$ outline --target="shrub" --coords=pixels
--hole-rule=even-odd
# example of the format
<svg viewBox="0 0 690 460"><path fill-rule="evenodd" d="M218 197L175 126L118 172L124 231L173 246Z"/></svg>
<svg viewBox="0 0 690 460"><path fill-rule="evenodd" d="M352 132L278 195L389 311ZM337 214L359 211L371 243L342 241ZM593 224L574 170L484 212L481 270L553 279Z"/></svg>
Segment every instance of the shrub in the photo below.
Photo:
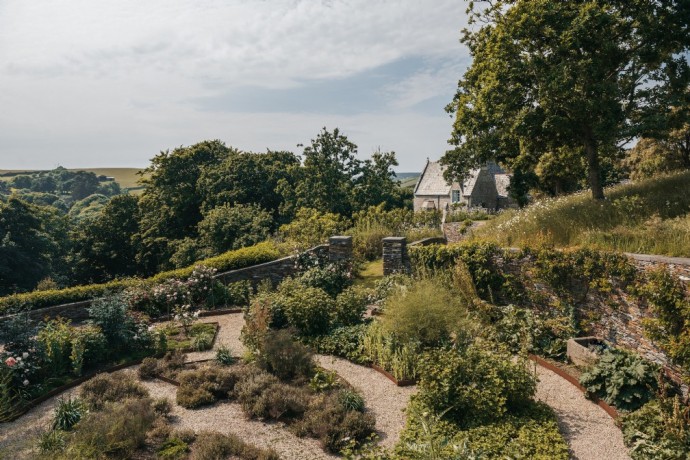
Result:
<svg viewBox="0 0 690 460"><path fill-rule="evenodd" d="M454 292L439 278L429 278L415 281L407 289L395 291L385 302L385 314L382 319L385 332L393 335L403 342L417 342L426 347L431 346L436 346L449 343L452 337L459 341L464 342L469 337L474 337L479 327L469 314L468 305L464 303L461 296Z"/></svg>
<svg viewBox="0 0 690 460"><path fill-rule="evenodd" d="M340 384L337 373L336 372L323 369L317 369L313 376L309 382L309 386L312 391L317 392L326 392L338 387Z"/></svg>
<svg viewBox="0 0 690 460"><path fill-rule="evenodd" d="M62 318L58 318L53 320L48 321L39 328L37 337L37 341L47 364L48 370L52 375L58 376L68 373L70 368L70 359L72 331L68 320Z"/></svg>
<svg viewBox="0 0 690 460"><path fill-rule="evenodd" d="M326 294L326 292L318 288L304 286L296 279L289 279L282 282L278 289L276 302L281 305L289 325L295 327L300 334L308 336L325 334L331 328L331 315L334 308L334 300Z"/></svg>
<svg viewBox="0 0 690 460"><path fill-rule="evenodd" d="M248 375L237 384L234 390L233 394L242 406L245 412L252 413L254 403L266 389L275 384L279 383L279 380L274 376L266 372L261 371Z"/></svg>
<svg viewBox="0 0 690 460"><path fill-rule="evenodd" d="M44 432L40 435L38 442L38 450L45 455L54 455L57 453L64 451L67 444L67 434L63 431L51 429Z"/></svg>
<svg viewBox="0 0 690 460"><path fill-rule="evenodd" d="M176 400L179 405L186 408L196 408L205 405L211 404L222 398L226 398L229 392L233 391L238 379L238 374L225 369L213 366L200 368L196 370L184 372L179 375L179 381L180 385L177 390Z"/></svg>
<svg viewBox="0 0 690 460"><path fill-rule="evenodd" d="M259 354L257 357L257 364L269 372L275 375L282 380L288 380L309 378L313 373L314 365L311 353L305 346L298 342L295 342L289 332L285 330L279 330L268 333L262 343Z"/></svg>
<svg viewBox="0 0 690 460"><path fill-rule="evenodd" d="M597 363L580 376L580 383L585 387L587 396L595 395L612 405L620 409L631 411L639 408L652 398L658 388L659 366L644 359L637 354L619 349L608 349L600 357Z"/></svg>
<svg viewBox="0 0 690 460"><path fill-rule="evenodd" d="M103 373L97 375L83 384L80 393L81 399L91 408L98 411L103 409L107 403L121 401L127 399L140 399L148 396L148 392L141 384L137 382L130 376L123 373L115 373L109 374Z"/></svg>
<svg viewBox="0 0 690 460"><path fill-rule="evenodd" d="M227 458L238 458L244 460L279 460L278 454L271 449L261 449L246 443L236 436L231 434L225 435L214 432L201 432L194 443L191 454L191 460L215 460Z"/></svg>
<svg viewBox="0 0 690 460"><path fill-rule="evenodd" d="M559 431L555 415L549 407L542 403L532 403L518 414L506 416L490 424L477 426L466 430L460 430L457 426L442 419L439 414L434 413L414 400L408 407L408 422L401 435L401 440L396 448L397 458L416 460L451 458L523 458L549 460L554 459L565 460L569 458L568 446Z"/></svg>
<svg viewBox="0 0 690 460"><path fill-rule="evenodd" d="M207 350L211 348L213 344L214 336L208 333L202 333L193 337L193 345L194 350L198 351L202 351Z"/></svg>
<svg viewBox="0 0 690 460"><path fill-rule="evenodd" d="M298 435L307 435L319 439L324 448L331 452L337 453L351 442L361 443L367 440L375 431L375 417L370 413L364 413L345 409L336 395L325 395L312 401L302 421L297 424L296 428Z"/></svg>
<svg viewBox="0 0 690 460"><path fill-rule="evenodd" d="M52 429L55 430L69 431L84 416L87 411L86 407L80 399L68 397L68 398L61 397L57 400L57 404L54 410L54 415Z"/></svg>
<svg viewBox="0 0 690 460"><path fill-rule="evenodd" d="M397 380L401 380L416 379L418 372L418 363L421 353L421 348L419 343L410 342L406 343L399 340L391 334L386 334L380 322L374 321L369 326L366 334L363 338L362 343L363 352L369 362L373 363L392 373Z"/></svg>
<svg viewBox="0 0 690 460"><path fill-rule="evenodd" d="M663 398L651 401L644 405L641 409L624 416L622 422L622 429L625 442L630 449L630 456L635 460L670 459L685 459L690 451L690 410L677 396L672 398Z"/></svg>
<svg viewBox="0 0 690 460"><path fill-rule="evenodd" d="M190 450L189 444L180 439L176 437L166 439L157 452L157 458L168 459L182 459L187 458L187 455Z"/></svg>
<svg viewBox="0 0 690 460"><path fill-rule="evenodd" d="M238 392L238 397L245 411L250 417L262 419L282 420L286 420L298 418L302 416L306 410L310 397L309 391L300 387L296 387L283 383L273 383L266 387L259 393L246 391L251 387L241 386Z"/></svg>
<svg viewBox="0 0 690 460"><path fill-rule="evenodd" d="M141 285L142 280L134 279L123 279L101 284L78 286L57 290L38 291L20 294L15 294L0 298L0 312L27 306L31 309L36 309L73 302L94 299L122 291L128 288ZM260 243L254 246L227 252L218 256L203 260L197 263L214 269L220 272L233 270L275 260L286 254L284 250L269 241ZM160 283L171 278L184 279L189 278L194 270L194 266L160 273L144 282L152 284Z"/></svg>
<svg viewBox="0 0 690 460"><path fill-rule="evenodd" d="M162 397L154 400L152 404L153 409L156 414L164 417L168 416L172 410L172 405L170 401L167 397Z"/></svg>
<svg viewBox="0 0 690 460"><path fill-rule="evenodd" d="M299 283L305 286L321 289L333 298L340 294L343 290L352 285L353 281L352 268L349 262L333 262L323 265L312 267L303 272L297 279Z"/></svg>
<svg viewBox="0 0 690 460"><path fill-rule="evenodd" d="M152 357L148 357L143 360L137 371L139 378L143 380L150 380L154 378L159 374L158 365L158 360Z"/></svg>
<svg viewBox="0 0 690 460"><path fill-rule="evenodd" d="M363 397L357 392L351 389L344 389L338 392L338 399L340 403L346 410L350 411L354 411L363 412L365 407L365 402Z"/></svg>
<svg viewBox="0 0 690 460"><path fill-rule="evenodd" d="M337 326L348 326L357 324L361 322L365 311L369 303L370 294L367 290L357 287L349 287L341 292L337 297L335 302L333 314L333 324Z"/></svg>
<svg viewBox="0 0 690 460"><path fill-rule="evenodd" d="M172 379L176 378L179 372L184 369L187 355L176 349L165 354L162 359L157 360L156 368L159 375Z"/></svg>
<svg viewBox="0 0 690 460"><path fill-rule="evenodd" d="M228 346L222 345L216 350L215 360L220 364L225 365L229 365L233 364L236 360L232 353L232 351Z"/></svg>
<svg viewBox="0 0 690 460"><path fill-rule="evenodd" d="M368 323L356 324L358 325L334 328L328 335L302 338L305 343L317 353L337 356L345 358L357 364L366 364L371 361L364 351L363 343L369 327Z"/></svg>
<svg viewBox="0 0 690 460"><path fill-rule="evenodd" d="M445 413L445 418L463 427L494 422L507 414L515 411L528 404L536 391L536 380L523 363L513 363L510 355L503 355L495 351L485 351L476 346L471 346L464 350L431 350L420 361L420 375L418 399L424 405L438 414Z"/></svg>
<svg viewBox="0 0 690 460"><path fill-rule="evenodd" d="M65 457L70 458L132 458L132 454L143 445L146 439L146 434L156 418L149 399L128 399L118 403L111 403L104 406L103 410L89 413L82 419L65 449Z"/></svg>
<svg viewBox="0 0 690 460"><path fill-rule="evenodd" d="M73 328L72 333L72 352L70 357L75 374L80 375L82 366L86 366L105 361L107 354L107 339L98 326L88 324ZM80 354L75 350L81 349Z"/></svg>
<svg viewBox="0 0 690 460"><path fill-rule="evenodd" d="M122 296L112 296L105 298L95 300L88 309L89 313L90 323L100 328L106 339L109 346L118 349L124 347L133 334L132 331L134 326L133 320L127 313L128 304Z"/></svg>

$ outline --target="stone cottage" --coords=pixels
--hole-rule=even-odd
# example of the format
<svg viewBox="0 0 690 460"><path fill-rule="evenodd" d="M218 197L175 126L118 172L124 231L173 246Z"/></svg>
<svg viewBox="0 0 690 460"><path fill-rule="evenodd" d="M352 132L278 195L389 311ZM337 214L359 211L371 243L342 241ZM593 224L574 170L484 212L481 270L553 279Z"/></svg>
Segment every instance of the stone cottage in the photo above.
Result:
<svg viewBox="0 0 690 460"><path fill-rule="evenodd" d="M443 177L445 169L440 163L428 160L414 190L414 211L435 209L444 211L454 204L462 204L468 208L476 207L494 210L513 206L513 201L508 195L508 188L510 184L510 174L505 173L495 162L489 162L480 168L471 170L468 178L461 184L455 182L449 185Z"/></svg>

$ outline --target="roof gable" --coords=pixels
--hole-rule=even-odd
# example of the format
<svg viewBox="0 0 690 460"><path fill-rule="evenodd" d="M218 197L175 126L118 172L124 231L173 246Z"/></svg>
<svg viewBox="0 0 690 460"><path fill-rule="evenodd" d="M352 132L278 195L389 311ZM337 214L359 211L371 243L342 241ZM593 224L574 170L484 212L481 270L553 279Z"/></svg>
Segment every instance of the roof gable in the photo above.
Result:
<svg viewBox="0 0 690 460"><path fill-rule="evenodd" d="M443 176L444 168L437 162L428 161L422 174L415 188L415 195L449 195L451 188L451 184L448 184Z"/></svg>

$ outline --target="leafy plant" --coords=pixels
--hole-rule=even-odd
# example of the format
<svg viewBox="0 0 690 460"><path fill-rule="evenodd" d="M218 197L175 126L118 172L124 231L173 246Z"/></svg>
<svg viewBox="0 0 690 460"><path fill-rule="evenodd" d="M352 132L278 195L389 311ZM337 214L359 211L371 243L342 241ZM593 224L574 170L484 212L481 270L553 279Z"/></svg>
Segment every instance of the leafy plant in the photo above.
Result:
<svg viewBox="0 0 690 460"><path fill-rule="evenodd" d="M339 386L339 382L337 373L336 372L323 369L319 369L318 368L309 382L309 387L315 392L324 392L329 391Z"/></svg>
<svg viewBox="0 0 690 460"><path fill-rule="evenodd" d="M338 392L338 399L340 403L346 410L350 411L354 411L363 412L365 407L365 403L364 399L361 394L351 389L344 389Z"/></svg>
<svg viewBox="0 0 690 460"><path fill-rule="evenodd" d="M54 410L54 416L52 429L55 430L69 431L86 414L87 410L86 405L79 399L70 397L66 398L62 397L57 400L57 404Z"/></svg>
<svg viewBox="0 0 690 460"><path fill-rule="evenodd" d="M218 363L224 365L229 365L233 364L236 360L232 353L232 351L229 347L225 345L221 345L216 352L215 358Z"/></svg>
<svg viewBox="0 0 690 460"><path fill-rule="evenodd" d="M624 439L630 450L630 454L633 460L672 459L685 459L690 451L690 408L681 401L679 396L665 397L650 401L641 408L623 417L622 428Z"/></svg>
<svg viewBox="0 0 690 460"><path fill-rule="evenodd" d="M581 375L580 382L585 388L588 396L595 395L616 407L623 410L632 411L640 408L653 397L658 388L659 366L646 360L634 353L614 348L604 352L594 366Z"/></svg>
<svg viewBox="0 0 690 460"><path fill-rule="evenodd" d="M421 348L418 343L410 342L406 343L399 340L391 334L387 334L382 325L378 322L374 320L369 327L367 333L362 340L363 354L372 362L391 372L397 380L402 380L415 379L418 373L418 361L420 356Z"/></svg>
<svg viewBox="0 0 690 460"><path fill-rule="evenodd" d="M259 355L257 357L257 362L262 368L275 375L280 379L285 381L301 378L309 378L313 375L314 364L311 352L302 344L293 340L289 332L285 330L279 330L268 333L262 342Z"/></svg>

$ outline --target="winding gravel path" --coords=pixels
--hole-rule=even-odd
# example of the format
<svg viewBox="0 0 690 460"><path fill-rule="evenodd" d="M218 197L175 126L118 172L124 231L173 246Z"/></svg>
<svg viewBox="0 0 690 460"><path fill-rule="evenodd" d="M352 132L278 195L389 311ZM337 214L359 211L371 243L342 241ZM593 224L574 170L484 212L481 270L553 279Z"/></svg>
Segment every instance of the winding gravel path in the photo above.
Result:
<svg viewBox="0 0 690 460"><path fill-rule="evenodd" d="M558 419L559 427L570 447L572 458L576 460L629 460L620 430L609 416L598 406L590 401L572 384L547 369L536 366L538 379L537 398L553 408ZM197 410L188 410L173 404L173 425L181 429L206 430L232 433L257 446L276 449L284 460L337 458L324 452L316 440L296 437L280 423L266 423L247 419L237 403L221 402L210 407ZM416 387L398 387L382 375L372 369L354 364L343 359L330 356L316 355L318 365L336 372L364 395L367 408L375 414L377 428L383 447L394 447L405 424L405 409L410 398L416 391ZM49 426L58 397L54 397L37 406L14 422L0 424L0 458L4 454L13 459L32 458L32 446L36 435ZM188 354L189 360L213 358L216 348L223 344L231 348L234 355L241 356L245 349L239 338L244 322L242 313L203 318L204 322L219 322L220 328L213 350ZM174 386L156 380L143 383L154 397L166 397L174 402L176 391ZM78 386L62 395L78 395ZM121 372L135 372L136 366Z"/></svg>
<svg viewBox="0 0 690 460"><path fill-rule="evenodd" d="M317 355L316 360L319 365L327 369L334 371L362 393L366 403L366 407L373 412L376 418L377 433L380 438L380 444L387 448L392 448L397 442L406 420L405 410L411 397L417 390L416 386L399 387L377 371L370 368L354 364L346 360L331 356Z"/></svg>
<svg viewBox="0 0 690 460"><path fill-rule="evenodd" d="M559 427L570 448L571 458L575 460L630 460L627 450L624 444L622 434L612 418L601 408L591 401L585 398L584 394L573 385L553 372L540 366L536 366L537 375L539 379L536 397L554 409L558 420Z"/></svg>

